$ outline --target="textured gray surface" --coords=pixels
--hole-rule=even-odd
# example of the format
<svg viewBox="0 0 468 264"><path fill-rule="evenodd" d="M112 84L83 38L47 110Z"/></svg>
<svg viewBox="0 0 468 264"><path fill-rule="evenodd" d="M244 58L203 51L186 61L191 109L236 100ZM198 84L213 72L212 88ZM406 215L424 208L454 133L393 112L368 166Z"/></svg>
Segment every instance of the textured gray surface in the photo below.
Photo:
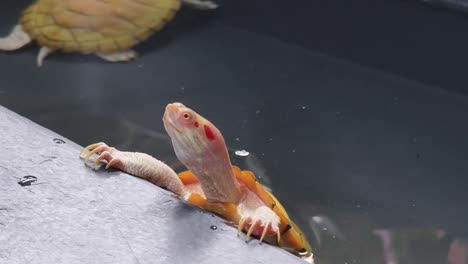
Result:
<svg viewBox="0 0 468 264"><path fill-rule="evenodd" d="M102 171L94 172L79 159L80 146L0 106L0 263L14 264L19 263L103 263L285 263L303 263L303 261L280 249L253 241L245 243L242 237L236 237L236 232L234 228L225 224L222 219L180 202L168 192L140 179L116 171L108 172ZM17 183L21 178L28 175L36 176L38 181L29 186L22 187ZM66 143L59 144L55 139L63 139Z"/></svg>

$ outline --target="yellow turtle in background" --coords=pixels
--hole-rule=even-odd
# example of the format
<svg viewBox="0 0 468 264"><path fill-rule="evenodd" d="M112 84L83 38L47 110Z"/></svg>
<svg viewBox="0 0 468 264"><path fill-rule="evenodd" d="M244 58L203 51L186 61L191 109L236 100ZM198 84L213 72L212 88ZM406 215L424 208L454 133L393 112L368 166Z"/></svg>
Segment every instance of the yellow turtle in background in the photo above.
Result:
<svg viewBox="0 0 468 264"><path fill-rule="evenodd" d="M0 39L0 50L16 50L35 40L41 47L36 60L39 67L47 55L56 50L61 50L65 52L76 52L84 54L94 54L105 60L113 62L127 61L136 57L136 52L132 50L135 45L145 40L155 32L163 28L165 24L173 18L182 3L190 5L198 9L207 10L218 8L216 4L210 1L196 0L37 0L23 11L18 23L13 29L9 36Z"/></svg>

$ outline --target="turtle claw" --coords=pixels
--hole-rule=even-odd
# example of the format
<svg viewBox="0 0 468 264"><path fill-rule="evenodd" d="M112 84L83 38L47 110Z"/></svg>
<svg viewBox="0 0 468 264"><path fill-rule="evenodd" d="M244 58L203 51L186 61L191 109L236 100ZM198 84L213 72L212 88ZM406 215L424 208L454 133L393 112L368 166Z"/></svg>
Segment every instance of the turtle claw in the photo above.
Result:
<svg viewBox="0 0 468 264"><path fill-rule="evenodd" d="M110 167L114 165L115 166L117 166L116 162L117 163L122 164L121 160L116 158L114 158L110 160L105 167L106 170L110 168Z"/></svg>
<svg viewBox="0 0 468 264"><path fill-rule="evenodd" d="M277 237L277 241L278 245L281 239L281 232L279 232L279 229L276 233Z"/></svg>
<svg viewBox="0 0 468 264"><path fill-rule="evenodd" d="M246 225L247 221L244 217L240 222L237 230L239 235L245 227L247 232L245 236L245 241L249 241L252 234L254 234L261 237L259 239L261 244L265 238L266 234L272 235L273 231L276 235L278 244L281 238L280 232L278 231L278 227L275 227L271 221L266 222L262 220L258 219L256 220L252 220L250 226Z"/></svg>
<svg viewBox="0 0 468 264"><path fill-rule="evenodd" d="M242 218L239 223L238 230L238 235L241 233L244 227L245 223L246 223L245 218Z"/></svg>
<svg viewBox="0 0 468 264"><path fill-rule="evenodd" d="M96 148L97 147L103 144L106 144L102 142L99 143L97 143L89 145L83 149L80 153L80 157L86 152Z"/></svg>
<svg viewBox="0 0 468 264"><path fill-rule="evenodd" d="M246 235L245 239L246 241L250 240L250 237L256 226L258 222L256 220L250 227Z"/></svg>
<svg viewBox="0 0 468 264"><path fill-rule="evenodd" d="M253 222L249 229L248 229L245 240L248 241L250 238L254 230L258 230L257 231L260 235L260 230L263 229L263 231L261 231L261 234L259 240L261 244L265 238L266 235L270 228L273 228L272 225L271 221L269 221L265 223L263 221L259 220ZM279 243L280 237L280 232L276 232L278 240Z"/></svg>
<svg viewBox="0 0 468 264"><path fill-rule="evenodd" d="M271 224L271 222L267 222L267 224L266 224L264 229L260 238L260 243L262 243L264 239L269 227ZM278 231L277 233L279 233Z"/></svg>
<svg viewBox="0 0 468 264"><path fill-rule="evenodd" d="M110 155L109 151L105 150L107 151L102 152L99 156L95 161L93 165L93 169L95 169L96 170L99 163L103 160L111 160L111 161L113 160L111 156ZM108 169L108 163L105 168L106 169Z"/></svg>
<svg viewBox="0 0 468 264"><path fill-rule="evenodd" d="M262 243L266 236L271 236L276 235L278 242L281 238L279 233L279 226L280 220L276 214L269 208L265 206L257 207L254 211L244 212L240 221L239 222L238 230L239 234L243 229L246 233L245 240L248 241L251 237L253 235L259 238L260 243Z"/></svg>
<svg viewBox="0 0 468 264"><path fill-rule="evenodd" d="M106 143L96 143L88 146L83 149L80 154L81 158L85 152L90 151L84 158L85 164L94 154L99 154L98 158L94 162L92 168L96 171L100 162L104 160L108 162L107 163L104 169L108 169L111 167L122 168L123 164L122 160L116 156L120 152L113 148L109 147Z"/></svg>
<svg viewBox="0 0 468 264"><path fill-rule="evenodd" d="M93 155L102 153L109 150L109 148L106 144L102 144L97 147L91 150L85 158L84 161L87 162Z"/></svg>

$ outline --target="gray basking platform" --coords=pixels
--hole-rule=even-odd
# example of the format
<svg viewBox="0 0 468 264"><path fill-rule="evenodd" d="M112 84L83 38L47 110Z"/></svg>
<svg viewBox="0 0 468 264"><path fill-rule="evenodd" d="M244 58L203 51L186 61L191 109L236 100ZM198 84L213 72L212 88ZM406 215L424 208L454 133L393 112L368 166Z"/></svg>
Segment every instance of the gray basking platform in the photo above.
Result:
<svg viewBox="0 0 468 264"><path fill-rule="evenodd" d="M183 203L166 191L147 182L117 171L93 171L79 159L80 146L0 106L0 263L14 264L19 263L101 263L288 263L304 263L302 260L283 250L253 240L246 243L243 236L237 237L235 228L226 224L222 219Z"/></svg>

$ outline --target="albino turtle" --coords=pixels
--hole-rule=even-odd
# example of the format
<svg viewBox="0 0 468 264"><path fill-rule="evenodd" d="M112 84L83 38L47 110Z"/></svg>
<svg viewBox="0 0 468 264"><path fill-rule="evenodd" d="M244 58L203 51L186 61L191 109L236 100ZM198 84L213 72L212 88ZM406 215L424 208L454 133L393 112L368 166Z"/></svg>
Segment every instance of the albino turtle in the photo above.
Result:
<svg viewBox="0 0 468 264"><path fill-rule="evenodd" d="M20 48L34 40L41 46L37 59L38 66L40 66L47 55L56 50L61 50L65 52L77 52L85 54L94 54L105 60L113 62L130 60L136 57L136 53L131 48L140 42L145 40L154 32L162 29L165 24L174 17L175 13L179 10L181 2L205 10L217 8L216 4L210 1L196 0L37 0L23 12L18 23L13 29L9 36L0 39L0 50L15 50Z"/></svg>
<svg viewBox="0 0 468 264"><path fill-rule="evenodd" d="M229 155L222 134L213 124L192 110L179 103L167 105L163 119L165 128L172 141L177 158L190 170L177 174L166 164L144 153L120 151L103 143L92 144L83 149L80 156L86 153L85 163L95 154L100 154L94 163L94 169L103 160L107 161L106 168L113 167L147 180L159 186L164 187L173 192L184 200L199 207L213 212L238 225L238 231L246 231L246 241L253 235L259 237L260 241L264 240L269 243L278 245L312 261L312 251L310 245L300 229L288 216L285 210L278 200L259 183L253 173L249 171L242 171L237 167L231 165Z"/></svg>

